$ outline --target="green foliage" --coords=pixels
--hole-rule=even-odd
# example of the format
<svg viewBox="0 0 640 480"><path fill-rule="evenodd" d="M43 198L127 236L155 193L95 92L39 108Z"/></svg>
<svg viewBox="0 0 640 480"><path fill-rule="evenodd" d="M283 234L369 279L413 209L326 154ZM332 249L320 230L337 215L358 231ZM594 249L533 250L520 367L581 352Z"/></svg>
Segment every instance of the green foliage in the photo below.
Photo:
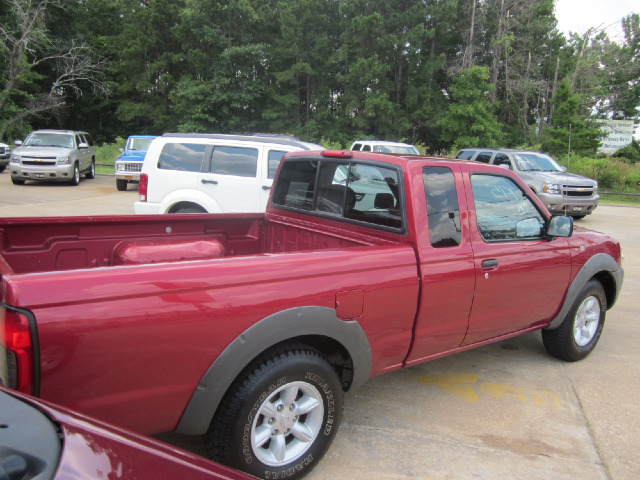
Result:
<svg viewBox="0 0 640 480"><path fill-rule="evenodd" d="M5 34L0 43L0 137L6 140L24 136L31 128L83 128L101 142L136 133L161 134L166 131L243 133L254 132L289 132L306 140L348 147L355 137L407 141L434 155L459 146L511 146L538 143L551 153L567 152L571 124L571 152L593 156L599 136L592 123L593 112L611 117L621 111L627 117L637 117L640 104L640 16L633 14L623 19L624 42L614 43L603 33L566 38L555 29L554 0L515 2L493 0L479 1L470 40L471 12L469 0L389 1L345 0L95 0L74 2L53 0L33 23L38 27L26 50L9 52L8 34L19 34L21 11L36 4L27 0L6 0L0 3L0 23ZM67 104L54 116L28 112L28 107L48 91L57 68L54 62L33 63L40 57L34 54L73 43L85 42L109 61L105 79L112 89L108 96L81 82L82 96L61 88L57 93ZM9 82L9 59L17 59L16 66L24 68L16 85Z"/></svg>
<svg viewBox="0 0 640 480"><path fill-rule="evenodd" d="M127 140L121 137L117 137L113 143L105 143L101 145L96 145L95 149L96 157L96 172L102 174L113 174L114 170L115 160L122 155L121 149L123 149Z"/></svg>
<svg viewBox="0 0 640 480"><path fill-rule="evenodd" d="M611 157L620 158L621 161L625 161L632 164L640 163L640 142L634 138L630 144L617 150Z"/></svg>
<svg viewBox="0 0 640 480"><path fill-rule="evenodd" d="M640 193L640 165L631 165L627 162L616 159L610 157L598 158L576 155L571 155L570 159L565 155L557 158L560 164L568 167L569 171L598 181L600 189L606 191Z"/></svg>
<svg viewBox="0 0 640 480"><path fill-rule="evenodd" d="M486 84L489 72L485 67L472 67L462 71L449 88L451 100L448 110L437 124L442 128L442 139L450 144L456 143L468 147L478 146L489 147L498 147L504 138L501 128L489 99L491 86Z"/></svg>
<svg viewBox="0 0 640 480"><path fill-rule="evenodd" d="M552 101L555 108L553 115L552 126L544 131L543 145L543 150L553 155L569 152L569 146L572 152L584 155L594 154L601 143L602 132L595 121L580 114L580 109L583 108L579 95L573 92L569 78L565 77L560 83L557 92Z"/></svg>

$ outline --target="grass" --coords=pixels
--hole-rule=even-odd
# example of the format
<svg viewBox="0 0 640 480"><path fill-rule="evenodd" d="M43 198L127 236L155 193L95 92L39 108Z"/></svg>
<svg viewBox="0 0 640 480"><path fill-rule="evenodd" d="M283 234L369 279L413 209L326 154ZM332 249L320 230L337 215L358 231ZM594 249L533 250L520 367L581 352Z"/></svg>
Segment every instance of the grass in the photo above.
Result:
<svg viewBox="0 0 640 480"><path fill-rule="evenodd" d="M611 204L634 205L640 205L640 195L633 196L631 195L602 194L601 194L600 203L605 204Z"/></svg>
<svg viewBox="0 0 640 480"><path fill-rule="evenodd" d="M108 174L113 175L115 172L114 168L115 160L123 153L119 150L124 148L125 143L125 139L118 137L114 143L108 144L104 144L101 146L96 146L96 173L101 174Z"/></svg>

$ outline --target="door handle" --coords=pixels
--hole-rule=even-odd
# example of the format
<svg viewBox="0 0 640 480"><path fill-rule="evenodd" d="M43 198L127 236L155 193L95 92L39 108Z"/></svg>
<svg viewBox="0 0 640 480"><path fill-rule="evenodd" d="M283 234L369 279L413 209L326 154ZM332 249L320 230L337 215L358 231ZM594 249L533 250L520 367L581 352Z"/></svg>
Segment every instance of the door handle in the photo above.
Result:
<svg viewBox="0 0 640 480"><path fill-rule="evenodd" d="M481 264L483 269L489 269L494 268L498 266L498 260L494 259L490 259L488 260L483 260Z"/></svg>
<svg viewBox="0 0 640 480"><path fill-rule="evenodd" d="M263 185L262 188L262 190L270 190L271 188L271 186L265 185Z"/></svg>
<svg viewBox="0 0 640 480"><path fill-rule="evenodd" d="M215 180L211 180L201 179L201 183L204 184L212 184L217 185L218 183L219 182Z"/></svg>

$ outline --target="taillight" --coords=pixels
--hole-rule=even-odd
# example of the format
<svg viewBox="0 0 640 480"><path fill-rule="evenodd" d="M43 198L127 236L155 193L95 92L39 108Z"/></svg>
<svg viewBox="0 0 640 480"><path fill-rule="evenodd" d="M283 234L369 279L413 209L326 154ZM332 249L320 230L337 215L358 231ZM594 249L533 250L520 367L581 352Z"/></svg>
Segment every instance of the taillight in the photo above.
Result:
<svg viewBox="0 0 640 480"><path fill-rule="evenodd" d="M138 191L139 195L139 199L142 203L147 201L148 175L143 173L140 175L139 182Z"/></svg>
<svg viewBox="0 0 640 480"><path fill-rule="evenodd" d="M29 394L33 393L34 370L33 347L29 322L28 318L22 313L0 307L0 379L2 383L10 388Z"/></svg>

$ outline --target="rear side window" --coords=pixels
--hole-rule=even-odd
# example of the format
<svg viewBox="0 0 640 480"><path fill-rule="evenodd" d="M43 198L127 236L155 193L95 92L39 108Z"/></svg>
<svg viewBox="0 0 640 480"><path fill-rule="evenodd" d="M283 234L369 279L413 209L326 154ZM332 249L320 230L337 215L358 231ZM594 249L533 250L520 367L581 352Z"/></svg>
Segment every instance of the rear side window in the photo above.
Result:
<svg viewBox="0 0 640 480"><path fill-rule="evenodd" d="M469 160L472 158L475 153L475 151L471 150L462 150L457 153L456 158L460 159Z"/></svg>
<svg viewBox="0 0 640 480"><path fill-rule="evenodd" d="M207 145L201 144L169 143L164 145L159 157L158 164L159 169L195 172L200 172L207 147Z"/></svg>
<svg viewBox="0 0 640 480"><path fill-rule="evenodd" d="M475 162L476 161L484 163L489 163L493 154L490 152L482 152L478 154L479 155L475 158Z"/></svg>
<svg viewBox="0 0 640 480"><path fill-rule="evenodd" d="M279 165L282 158L286 152L285 151L271 150L268 153L268 179L273 179L274 178Z"/></svg>
<svg viewBox="0 0 640 480"><path fill-rule="evenodd" d="M423 178L426 200L430 241L431 245L436 248L458 246L461 241L460 214L456 187L452 170L445 167L424 167L423 172Z"/></svg>
<svg viewBox="0 0 640 480"><path fill-rule="evenodd" d="M297 160L284 163L282 167L274 190L273 199L274 204L298 209L315 211L320 214L344 218L397 229L403 228L400 194L399 172L394 168L362 164L330 161L305 161Z"/></svg>
<svg viewBox="0 0 640 480"><path fill-rule="evenodd" d="M273 195L273 202L274 204L302 210L311 210L313 207L315 184L319 162L315 161L292 161L285 162L281 169L275 188Z"/></svg>
<svg viewBox="0 0 640 480"><path fill-rule="evenodd" d="M258 150L254 148L220 146L216 146L213 152L210 172L217 174L244 177L257 177Z"/></svg>

